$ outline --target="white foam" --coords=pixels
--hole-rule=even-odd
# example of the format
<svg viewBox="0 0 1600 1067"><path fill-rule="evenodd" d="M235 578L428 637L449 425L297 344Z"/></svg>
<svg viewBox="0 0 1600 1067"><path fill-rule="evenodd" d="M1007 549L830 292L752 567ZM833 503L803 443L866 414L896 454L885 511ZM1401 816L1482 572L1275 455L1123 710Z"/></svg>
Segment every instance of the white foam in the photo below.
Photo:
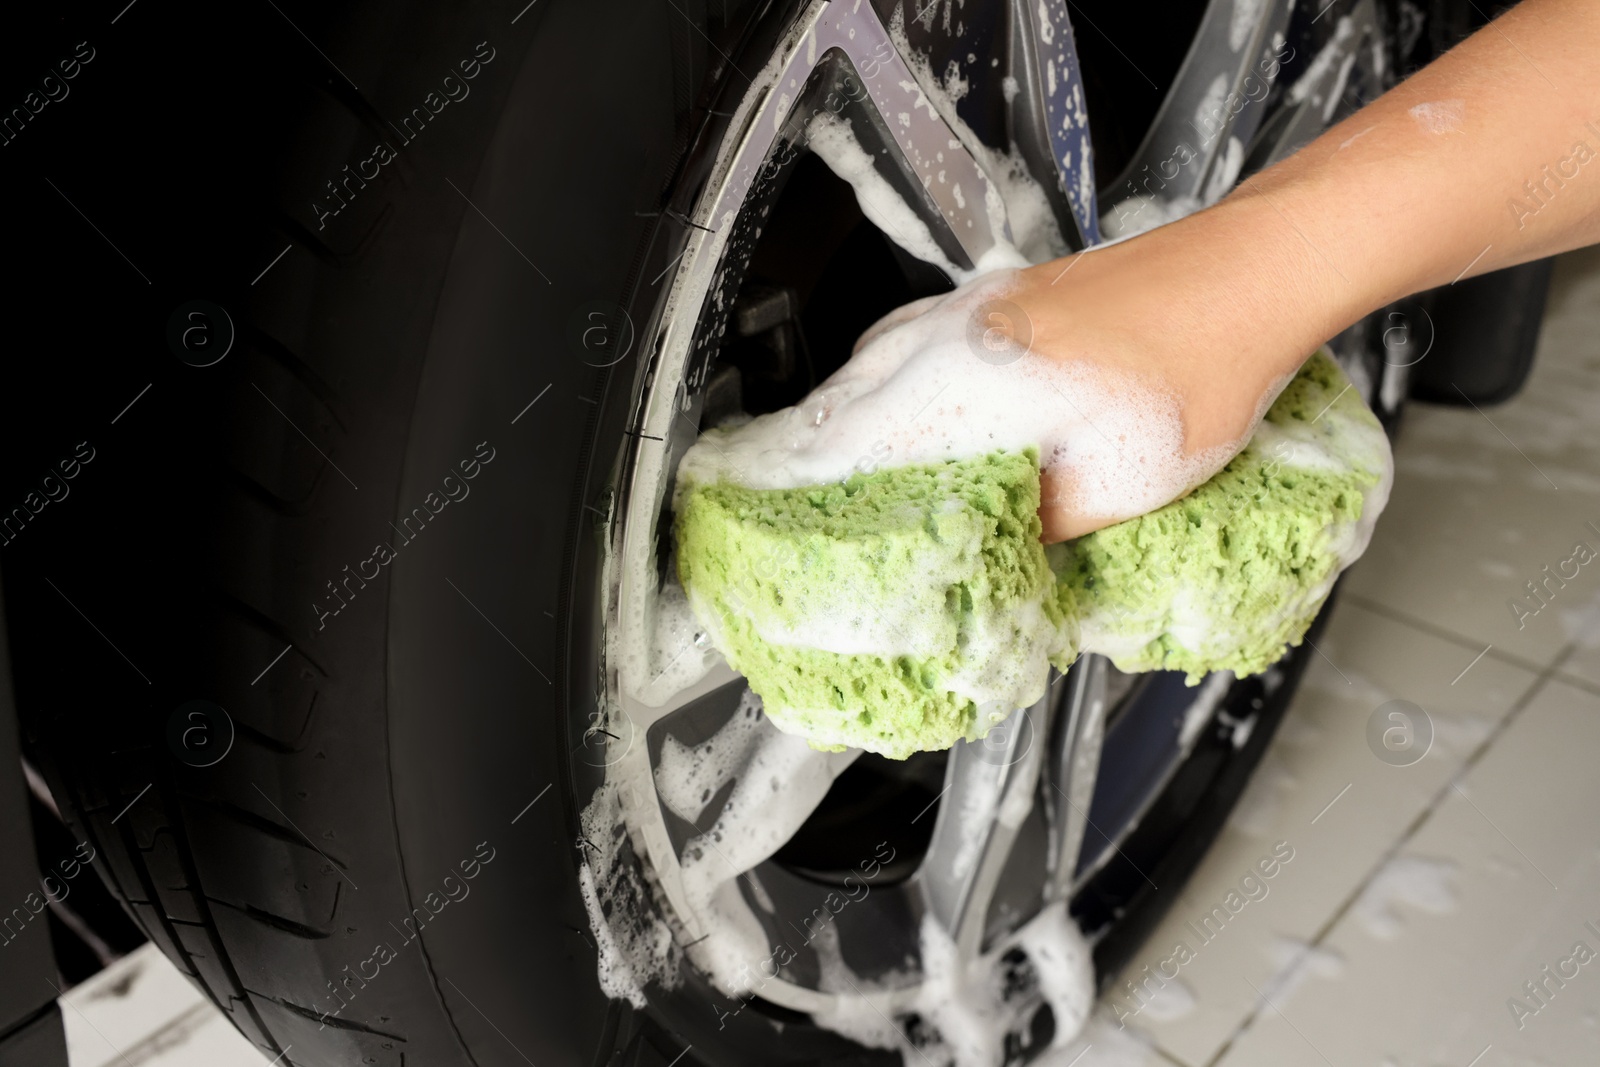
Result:
<svg viewBox="0 0 1600 1067"><path fill-rule="evenodd" d="M634 621L635 628L648 631L647 639L635 643L633 654L623 659L623 684L629 694L645 705L659 707L701 678L721 659L698 621L681 586L674 580L669 580L661 589L655 601L655 611L648 617Z"/></svg>
<svg viewBox="0 0 1600 1067"><path fill-rule="evenodd" d="M680 955L669 927L656 912L638 867L626 851L627 832L616 782L608 781L599 788L580 816L584 839L589 844L579 869L580 890L596 941L599 984L608 997L627 1000L640 1010L646 1006L645 986L655 980L671 987L677 980Z"/></svg>
<svg viewBox="0 0 1600 1067"><path fill-rule="evenodd" d="M923 221L876 170L871 156L859 145L847 121L830 114L820 114L808 126L808 145L811 151L826 162L836 175L852 185L863 213L875 226L892 237L907 252L938 267L954 277L962 273L948 260Z"/></svg>
<svg viewBox="0 0 1600 1067"><path fill-rule="evenodd" d="M1310 95L1314 102L1321 102L1325 99L1322 94L1316 92L1334 64L1339 59L1341 51L1356 30L1355 24L1349 15L1341 15L1335 25L1334 32L1287 93L1286 104L1293 105L1301 103ZM1342 81L1336 91L1328 94L1328 98L1336 101L1342 91Z"/></svg>
<svg viewBox="0 0 1600 1067"><path fill-rule="evenodd" d="M818 927L810 943L819 965L819 990L835 994L829 1007L814 1015L814 1020L820 1025L868 1047L894 1050L907 1048L901 1029L865 995L881 991L882 983L865 979L854 973L842 957L837 927L831 922Z"/></svg>
<svg viewBox="0 0 1600 1067"><path fill-rule="evenodd" d="M1260 22L1265 8L1265 0L1234 0L1229 27L1229 45L1231 50L1236 52L1242 49L1250 39L1252 32Z"/></svg>
<svg viewBox="0 0 1600 1067"><path fill-rule="evenodd" d="M842 481L879 442L888 445L894 466L972 458L998 450L1038 449L1042 469L1070 471L1070 498L1051 502L1112 521L1144 514L1200 483L1240 447L1240 441L1185 455L1181 402L1161 385L1081 359L1065 363L1028 350L1007 363L969 336L992 325L983 304L1006 299L1017 282L1014 270L1000 270L956 289L919 315L882 331L796 407L761 416L736 429L708 431L683 459L679 482L733 480L753 488L786 488Z"/></svg>
<svg viewBox="0 0 1600 1067"><path fill-rule="evenodd" d="M1396 412L1409 393L1410 380L1412 372L1410 366L1395 366L1389 365L1384 367L1381 376L1381 385L1378 394L1378 405L1381 410L1388 413ZM1364 396L1373 395L1369 392L1362 392Z"/></svg>
<svg viewBox="0 0 1600 1067"><path fill-rule="evenodd" d="M1202 198L1207 204L1217 201L1234 186L1242 169L1245 155L1243 142L1237 137L1230 136L1226 148L1216 164L1216 168L1207 180Z"/></svg>
<svg viewBox="0 0 1600 1067"><path fill-rule="evenodd" d="M958 115L957 102L968 92L968 82L957 64L948 65L942 78L937 78L926 56L907 39L902 13L897 9L890 22L890 38L914 75L920 103L943 120L956 135L960 148L974 157L991 186L985 201L991 232L997 235L998 246L969 272L956 271L950 277L961 282L985 272L1005 266L1023 266L1056 258L1069 252L1044 189L1033 178L1019 149L1014 144L1003 154L980 140ZM1070 129L1074 118L1081 129L1087 121L1081 94L1075 87L1072 110L1063 115L1064 127ZM1041 34L1048 45L1053 29L1048 11L1040 10ZM1084 167L1079 170L1084 181L1092 179L1092 167ZM1078 195L1085 198L1092 190L1084 189ZM878 190L879 196L888 188L884 184ZM1002 82L1002 93L1010 92Z"/></svg>
<svg viewBox="0 0 1600 1067"><path fill-rule="evenodd" d="M918 1012L937 1029L944 1057L961 1067L1000 1067L1004 1038L1009 1029L1009 1015L1002 997L1004 988L993 968L985 965L985 958L964 958L947 932L930 913L923 917L919 942L922 976L917 1003Z"/></svg>
<svg viewBox="0 0 1600 1067"><path fill-rule="evenodd" d="M1018 1032L1041 1003L1049 1006L1056 1024L1052 1048L1065 1048L1081 1031L1094 999L1094 975L1090 949L1067 912L1063 901L1044 907L1034 918L980 956L963 957L947 933L931 915L924 916L920 939L922 978L914 1008L917 1014L936 1031L935 1045L918 1048L922 1058L961 1067L998 1067L1003 1061L1006 1035ZM1007 981L1004 957L1019 949L1027 960L1032 983L1021 987Z"/></svg>
<svg viewBox="0 0 1600 1067"><path fill-rule="evenodd" d="M1042 998L1051 1007L1056 1031L1054 1045L1061 1046L1081 1031L1093 1002L1095 985L1092 956L1088 944L1068 914L1064 903L1056 903L1045 908L1032 920L1017 931L1015 941L1033 964Z"/></svg>
<svg viewBox="0 0 1600 1067"><path fill-rule="evenodd" d="M1461 131L1466 112L1465 102L1459 98L1441 101L1425 102L1414 106L1408 110L1408 114L1421 130L1434 135Z"/></svg>
<svg viewBox="0 0 1600 1067"><path fill-rule="evenodd" d="M826 753L816 751L802 739L774 730L763 716L757 720L761 727L744 731L734 718L708 745L727 733L730 747L743 739L742 760L717 757L718 767L734 769L735 784L715 823L685 846L682 862L684 892L691 908L701 919L707 935L687 951L690 958L728 995L748 994L764 976L760 964L772 954L760 925L742 898L736 880L780 848L814 810L836 777L860 752Z"/></svg>
<svg viewBox="0 0 1600 1067"><path fill-rule="evenodd" d="M1214 135L1224 121L1228 103L1228 75L1219 72L1208 85L1196 107L1191 121L1197 131L1206 131L1207 135Z"/></svg>
<svg viewBox="0 0 1600 1067"><path fill-rule="evenodd" d="M654 773L656 793L671 812L692 823L697 823L701 812L719 789L734 777L748 756L754 734L762 727L761 700L746 689L734 716L712 737L690 749L670 733L665 738Z"/></svg>
<svg viewBox="0 0 1600 1067"><path fill-rule="evenodd" d="M817 1023L871 1047L902 1050L903 1055L955 1067L1000 1067L1007 1034L1019 1032L1041 1004L1050 1006L1055 1020L1055 1049L1072 1047L1093 1003L1094 979L1091 951L1061 902L1057 901L980 956L964 957L932 916L924 918L920 939L920 968L870 981L855 975L840 954L835 924L819 925L809 943L819 963L819 990L831 995L828 1007L816 1014ZM683 848L683 887L706 937L686 949L689 959L728 996L759 994L763 985L778 976L762 928L739 891L739 880L790 837L857 753L824 754L773 730L748 694L737 713L710 738L695 747L677 745L656 771L658 793L676 812L693 811L733 780L733 788L714 825ZM665 923L650 916L635 866L623 861L623 813L614 782L606 784L583 813L584 834L595 843L580 871L580 885L600 947L602 989L642 1007L647 982L674 983L680 954ZM932 1043L914 1044L873 997L914 984L917 992L906 1008L933 1027ZM1015 950L1025 955L1031 980L1019 986L1006 977L1015 970L1004 958ZM756 882L751 895L768 900Z"/></svg>
<svg viewBox="0 0 1600 1067"><path fill-rule="evenodd" d="M1455 884L1458 868L1453 862L1416 856L1395 856L1368 883L1352 909L1363 927L1375 938L1392 941L1404 931L1405 919L1397 905L1404 904L1437 915L1447 914L1455 910L1457 899Z"/></svg>

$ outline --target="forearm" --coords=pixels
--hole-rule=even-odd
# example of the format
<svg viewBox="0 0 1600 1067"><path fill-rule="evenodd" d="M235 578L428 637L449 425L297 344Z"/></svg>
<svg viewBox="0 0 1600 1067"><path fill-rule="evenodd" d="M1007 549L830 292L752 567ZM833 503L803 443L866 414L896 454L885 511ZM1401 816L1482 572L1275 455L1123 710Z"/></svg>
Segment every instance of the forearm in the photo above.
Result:
<svg viewBox="0 0 1600 1067"><path fill-rule="evenodd" d="M1527 0L1505 16L1285 161L1250 180L1198 223L1205 228L1232 227L1248 235L1243 242L1228 242L1246 256L1251 244L1295 243L1290 290L1298 290L1310 345L1394 299L1424 289L1600 241L1600 68L1593 60L1600 49L1600 5L1590 0ZM1286 278L1262 283L1283 288Z"/></svg>
<svg viewBox="0 0 1600 1067"><path fill-rule="evenodd" d="M1124 380L1176 399L1182 431L1182 458L1238 450L1287 379L1318 346L1364 316L1408 294L1600 240L1600 65L1600 4L1593 0L1526 0L1512 12L1282 162L1257 175L1215 206L1125 242L1021 271L1007 296L1028 323L1033 350L1076 371ZM1116 517L1086 512L1073 498L1073 479L1083 475L1070 457L1046 469L1046 538L1072 537Z"/></svg>

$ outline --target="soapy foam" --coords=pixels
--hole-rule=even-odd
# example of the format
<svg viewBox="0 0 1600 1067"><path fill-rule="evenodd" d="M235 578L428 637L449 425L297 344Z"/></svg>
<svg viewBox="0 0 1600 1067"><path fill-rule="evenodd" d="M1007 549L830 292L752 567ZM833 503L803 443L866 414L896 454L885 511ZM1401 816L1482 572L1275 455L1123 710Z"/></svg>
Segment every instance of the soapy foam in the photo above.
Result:
<svg viewBox="0 0 1600 1067"><path fill-rule="evenodd" d="M1240 441L1185 455L1182 412L1177 397L1129 374L1083 362L1062 363L1030 351L1005 364L979 359L968 339L972 321L986 301L1004 299L1016 284L1015 271L1002 269L956 289L918 317L883 330L796 407L764 415L732 430L711 430L683 457L678 484L727 480L753 488L793 488L848 479L862 456L887 446L891 467L972 458L998 450L1038 449L1041 468L1071 471L1069 497L1046 503L1064 504L1083 514L1118 520L1144 514L1200 483L1239 449Z"/></svg>
<svg viewBox="0 0 1600 1067"><path fill-rule="evenodd" d="M810 944L819 962L819 988L834 995L829 1006L813 1015L814 1021L820 1026L849 1038L866 1047L891 1050L908 1048L900 1027L868 998L867 994L884 988L882 982L869 981L855 974L843 960L837 927L830 922L818 928ZM902 976L900 984L905 984L909 976Z"/></svg>
<svg viewBox="0 0 1600 1067"><path fill-rule="evenodd" d="M1448 133L1459 132L1463 126L1466 110L1464 101L1459 99L1451 99L1442 101L1426 102L1413 106L1407 112L1422 131L1435 135Z"/></svg>
<svg viewBox="0 0 1600 1067"><path fill-rule="evenodd" d="M1265 9L1265 0L1234 0L1229 27L1229 45L1231 50L1236 52L1242 49L1249 40L1253 31L1260 22Z"/></svg>
<svg viewBox="0 0 1600 1067"><path fill-rule="evenodd" d="M1092 952L1062 902L1054 902L984 954L964 958L947 933L930 914L923 919L920 940L922 980L913 1009L934 1032L931 1043L914 1047L928 1063L958 1067L1000 1067L1004 1059L1005 1038L1023 1028L1040 1004L1049 1005L1056 1024L1051 1049L1065 1048L1083 1027L1094 999ZM1006 958L1018 951L1026 960L1028 982L1007 982Z"/></svg>
<svg viewBox="0 0 1600 1067"><path fill-rule="evenodd" d="M1404 931L1405 917L1397 906L1402 903L1436 915L1448 914L1457 908L1456 880L1460 870L1454 862L1417 856L1396 856L1387 862L1368 884L1352 909L1360 923L1371 936L1383 940L1395 940Z"/></svg>
<svg viewBox="0 0 1600 1067"><path fill-rule="evenodd" d="M832 995L815 1022L870 1047L901 1050L905 1056L949 1067L1000 1067L1007 1035L1021 1030L1041 1003L1050 1006L1055 1019L1055 1048L1069 1048L1093 1005L1094 981L1091 951L1061 902L1052 904L981 956L963 957L934 918L925 915L919 939L920 969L868 981L854 974L841 957L834 924L821 925L809 943L819 963L819 990ZM656 773L659 794L676 810L689 811L733 781L732 793L712 828L685 844L683 859L684 887L707 931L704 939L686 949L687 957L728 996L758 995L771 974L761 969L771 954L761 926L740 892L739 880L783 844L820 801L835 777L860 753L825 754L773 729L759 711L759 699L747 692L737 713L708 740L663 759ZM614 784L605 785L582 815L585 835L597 843L580 870L580 884L600 946L602 989L643 1008L645 985L653 980L671 984L682 955L666 923L649 915L639 922L616 905L621 899L648 913L636 867L622 861L621 812ZM899 1016L918 1015L926 1027L915 1041L873 999L887 990L906 988L916 982L915 996ZM1019 987L1005 978L1015 968L1005 957L1020 951L1030 979ZM751 895L760 902L766 895L753 883Z"/></svg>
<svg viewBox="0 0 1600 1067"><path fill-rule="evenodd" d="M1046 907L1032 920L1017 931L1015 941L1033 964L1042 998L1051 1007L1056 1031L1055 1046L1061 1046L1082 1029L1093 1003L1095 986L1092 954L1086 941L1068 913L1064 901Z"/></svg>
<svg viewBox="0 0 1600 1067"><path fill-rule="evenodd" d="M1243 142L1237 137L1230 135L1227 146L1206 183L1202 198L1207 203L1212 203L1218 200L1234 186L1242 169L1245 154Z"/></svg>
<svg viewBox="0 0 1600 1067"><path fill-rule="evenodd" d="M654 774L657 795L671 812L692 824L697 823L701 812L719 789L736 774L741 765L748 757L754 734L761 728L761 705L758 697L746 689L733 717L711 738L691 749L669 733L665 739Z"/></svg>
<svg viewBox="0 0 1600 1067"><path fill-rule="evenodd" d="M846 120L826 113L814 118L808 128L808 148L829 166L834 173L853 187L863 213L872 224L890 236L907 252L936 266L953 277L962 273L946 257L924 222L875 169L872 158L860 145Z"/></svg>
<svg viewBox="0 0 1600 1067"><path fill-rule="evenodd" d="M1059 228L1047 194L1030 173L1019 149L1014 145L1004 154L981 141L958 115L957 102L968 92L968 82L957 64L949 64L942 79L936 77L927 58L912 45L906 33L902 13L897 9L891 19L888 35L914 75L920 103L924 104L956 134L960 147L975 159L991 186L985 202L991 230L997 237L997 248L970 272L951 273L952 279L960 283L985 272L1007 266L1023 266L1056 258L1070 251ZM1086 126L1087 117L1080 92L1073 99L1074 110L1062 116L1065 129L1075 120L1080 129ZM1040 19L1045 44L1050 43L1051 25L1048 12L1041 10ZM885 185L871 195L894 195ZM1085 181L1092 177L1092 168L1080 168ZM1079 190L1079 197L1087 197L1092 191ZM858 198L864 193L860 186L856 187Z"/></svg>
<svg viewBox="0 0 1600 1067"><path fill-rule="evenodd" d="M1342 55L1358 28L1350 15L1342 15L1336 23L1332 36L1308 65L1297 81L1290 88L1286 96L1286 103L1292 106L1301 104L1309 98L1312 104L1321 106L1321 117L1324 124L1328 124L1342 99L1357 58L1357 52L1353 49ZM1376 73L1381 74L1385 60L1382 48L1374 48L1372 54ZM1324 89L1323 85L1336 61L1340 64L1331 85Z"/></svg>
<svg viewBox="0 0 1600 1067"><path fill-rule="evenodd" d="M936 90L929 95L944 121L957 133L961 148L975 158L990 185L984 202L993 232L1000 236L996 248L970 273L952 277L958 282L1004 266L1025 266L1060 257L1070 251L1058 225L1050 201L1043 188L1034 180L1020 151L1014 146L1004 154L981 142L958 117L952 93Z"/></svg>
<svg viewBox="0 0 1600 1067"><path fill-rule="evenodd" d="M687 772L688 784L664 781L658 770L658 782L679 795L708 785L702 772L709 763L728 769L737 766L733 789L713 826L687 844L682 859L684 889L694 912L703 918L706 936L686 953L728 995L748 994L762 975L753 965L771 954L763 930L742 898L737 880L782 847L817 806L834 780L860 752L820 753L799 738L774 730L762 716L751 719L763 728L739 727L740 713L700 748L714 752L720 740L725 751L741 749L742 761L725 754L682 763L678 773ZM742 707L757 699L748 693Z"/></svg>
<svg viewBox="0 0 1600 1067"><path fill-rule="evenodd" d="M654 980L670 985L676 982L681 956L669 926L660 916L638 866L625 847L628 837L616 782L608 781L599 788L580 816L584 837L589 844L579 869L579 888L597 943L598 977L601 988L610 998L625 999L641 1010L646 1006L644 987Z"/></svg>
<svg viewBox="0 0 1600 1067"><path fill-rule="evenodd" d="M646 646L623 661L623 682L629 694L647 706L659 707L700 679L721 659L697 619L682 588L674 581L661 589L652 616L636 622L640 629L648 628L648 636L635 644Z"/></svg>
<svg viewBox="0 0 1600 1067"><path fill-rule="evenodd" d="M597 942L600 984L606 995L645 1007L645 987L653 982L675 988L685 956L730 997L759 992L759 985L773 977L761 968L772 957L763 929L740 891L741 880L750 885L752 897L770 913L772 902L750 872L786 842L820 802L834 780L860 752L822 753L775 729L761 712L760 698L746 689L734 714L709 738L691 748L669 735L653 777L654 792L673 812L698 827L707 801L734 784L714 823L685 843L680 861L683 891L702 938L677 928L660 913L629 846L640 852L622 796L643 794L653 783L634 781L620 761L580 816L586 846L580 872L580 888Z"/></svg>

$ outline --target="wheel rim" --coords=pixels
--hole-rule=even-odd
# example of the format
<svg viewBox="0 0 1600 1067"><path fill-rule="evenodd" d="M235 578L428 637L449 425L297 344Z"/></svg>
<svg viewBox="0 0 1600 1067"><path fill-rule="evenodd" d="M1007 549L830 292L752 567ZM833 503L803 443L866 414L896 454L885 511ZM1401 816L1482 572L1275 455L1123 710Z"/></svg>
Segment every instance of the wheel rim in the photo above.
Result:
<svg viewBox="0 0 1600 1067"><path fill-rule="evenodd" d="M630 845L647 866L674 942L691 950L709 933L690 898L684 869L715 854L716 799L689 818L657 795L655 773L670 742L691 746L749 711L741 706L742 680L719 661L689 685L673 687L688 645L663 664L637 652L658 645L655 627L683 626L681 608L662 614L658 586L663 564L660 519L678 458L699 433L701 407L739 279L809 124L828 112L849 117L856 140L878 159L877 173L902 195L949 265L968 271L1009 233L981 153L962 141L923 92L919 56L905 56L872 6L816 3L805 10L746 93L693 218L644 372L605 562L607 664L604 714L584 737L583 757L617 787ZM856 944L850 970L874 987L855 990L886 1016L904 1012L914 1000L915 982L903 973L907 955L916 951L914 916L933 914L964 954L976 954L1047 902L1066 899L1108 859L1217 707L1226 679L1204 689L1202 716L1185 724L1147 790L1108 816L1094 789L1108 717L1108 663L1091 655L1053 682L1041 703L1019 711L980 744L959 743L949 754L930 843L914 876L877 889L831 918L836 936ZM1011 120L1021 154L1036 177L1047 158L1053 182L1043 183L1070 248L1096 242L1098 229L1083 99L1065 4L1017 5L1009 28L1023 99ZM764 897L775 914L813 915L828 886L764 859L738 884L743 906L760 922ZM1335 84L1324 78L1288 110L1292 120L1247 108L1231 121L1223 143L1277 123L1250 148L1251 169L1285 155ZM836 993L821 988L824 960L799 958L759 987L759 998L795 1011L826 1012ZM1288 22L1289 3L1269 4L1229 67L1241 79ZM1194 172L1201 192L1232 166L1225 147ZM1193 49L1157 125L1198 76ZM1227 4L1213 3L1194 47L1216 37ZM993 819L1007 801L1031 797L1022 820ZM1130 169L1146 166L1157 135L1153 128ZM826 766L828 782L850 763L847 757Z"/></svg>

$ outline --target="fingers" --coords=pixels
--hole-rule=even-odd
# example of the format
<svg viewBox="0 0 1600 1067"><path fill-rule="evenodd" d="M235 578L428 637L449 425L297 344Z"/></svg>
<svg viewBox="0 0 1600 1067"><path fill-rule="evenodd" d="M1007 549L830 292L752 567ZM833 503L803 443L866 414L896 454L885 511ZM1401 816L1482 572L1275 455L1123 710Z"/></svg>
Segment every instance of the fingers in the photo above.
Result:
<svg viewBox="0 0 1600 1067"><path fill-rule="evenodd" d="M1041 541L1046 545L1075 538L1132 518L1135 514L1085 514L1078 508L1070 471L1059 467L1041 471L1041 504L1039 510L1042 526ZM1167 500L1141 510L1137 514L1145 514L1167 503L1187 497L1204 482L1203 478Z"/></svg>
<svg viewBox="0 0 1600 1067"><path fill-rule="evenodd" d="M1047 545L1069 540L1082 536L1111 524L1111 520L1090 521L1072 514L1068 508L1040 506L1040 515L1043 526L1042 542Z"/></svg>
<svg viewBox="0 0 1600 1067"><path fill-rule="evenodd" d="M1120 520L1115 516L1093 516L1080 514L1073 504L1072 476L1070 471L1054 468L1041 471L1041 502L1039 513L1043 529L1041 539L1046 545L1075 538L1102 528Z"/></svg>
<svg viewBox="0 0 1600 1067"><path fill-rule="evenodd" d="M856 342L852 350L852 355L860 351L863 347L882 334L913 319L931 308L945 298L945 293L917 300L897 308L878 320L865 331Z"/></svg>

